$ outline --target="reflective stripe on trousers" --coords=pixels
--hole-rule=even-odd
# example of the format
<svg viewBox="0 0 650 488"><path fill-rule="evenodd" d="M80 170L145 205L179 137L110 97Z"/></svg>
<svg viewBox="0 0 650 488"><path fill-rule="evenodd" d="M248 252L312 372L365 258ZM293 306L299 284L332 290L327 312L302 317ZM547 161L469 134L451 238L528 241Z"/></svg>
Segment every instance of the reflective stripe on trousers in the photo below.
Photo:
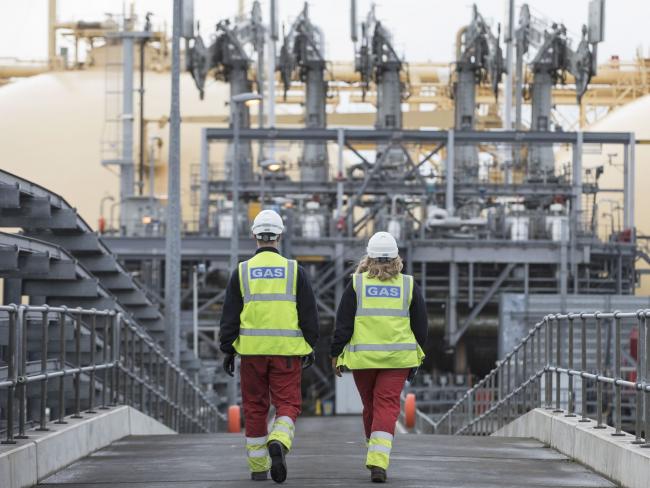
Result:
<svg viewBox="0 0 650 488"><path fill-rule="evenodd" d="M278 441L282 443L287 450L291 449L292 444L295 432L295 425L292 419L287 416L282 416L275 419L272 430L269 436L269 442L274 441Z"/></svg>
<svg viewBox="0 0 650 488"><path fill-rule="evenodd" d="M389 460L392 447L393 435L387 432L377 431L373 431L368 442L368 449L366 461L366 466L369 467L374 466L387 469L389 465Z"/></svg>
<svg viewBox="0 0 650 488"><path fill-rule="evenodd" d="M248 261L243 262L241 270L242 286L244 292L243 301L245 304L253 301L287 301L296 302L296 297L293 291L294 287L296 262L292 260L288 260L287 267L287 280L285 293L259 294L251 294L248 270Z"/></svg>
<svg viewBox="0 0 650 488"><path fill-rule="evenodd" d="M247 461L251 472L264 472L270 470L270 459L267 448L268 435L263 437L246 437Z"/></svg>

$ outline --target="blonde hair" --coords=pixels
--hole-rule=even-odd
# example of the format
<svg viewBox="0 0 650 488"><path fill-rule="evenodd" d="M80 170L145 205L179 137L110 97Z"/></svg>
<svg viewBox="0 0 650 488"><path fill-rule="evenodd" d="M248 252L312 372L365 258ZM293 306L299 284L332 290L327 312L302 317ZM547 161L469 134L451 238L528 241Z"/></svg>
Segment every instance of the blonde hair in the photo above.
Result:
<svg viewBox="0 0 650 488"><path fill-rule="evenodd" d="M382 281L387 281L397 276L403 268L403 263L401 257L398 256L388 261L380 261L379 259L371 258L364 256L359 263L355 273L360 274L366 272L368 273L368 278L375 279Z"/></svg>

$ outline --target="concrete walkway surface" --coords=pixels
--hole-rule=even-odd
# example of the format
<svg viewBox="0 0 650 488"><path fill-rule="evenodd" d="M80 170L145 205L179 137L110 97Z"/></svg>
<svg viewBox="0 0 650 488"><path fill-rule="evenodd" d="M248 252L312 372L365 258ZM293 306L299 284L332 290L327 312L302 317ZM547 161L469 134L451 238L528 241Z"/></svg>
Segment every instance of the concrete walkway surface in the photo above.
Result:
<svg viewBox="0 0 650 488"><path fill-rule="evenodd" d="M407 488L432 487L456 488L473 487L489 488L554 487L612 487L616 485L535 440L508 438L404 435L396 437L389 472L389 485ZM274 482L251 482L247 471L243 435L226 434L198 435L170 436L132 436L119 441L71 465L37 485L43 488L201 488L273 486ZM368 472L364 467L365 447L360 418L356 417L299 418L294 450L288 456L289 477L284 487L345 487L371 485Z"/></svg>

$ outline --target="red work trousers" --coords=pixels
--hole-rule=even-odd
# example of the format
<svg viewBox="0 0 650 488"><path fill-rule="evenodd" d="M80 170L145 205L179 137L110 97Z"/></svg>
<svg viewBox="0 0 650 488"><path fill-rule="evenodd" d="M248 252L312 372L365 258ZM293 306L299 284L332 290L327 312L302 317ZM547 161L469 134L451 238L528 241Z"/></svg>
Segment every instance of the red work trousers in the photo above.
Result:
<svg viewBox="0 0 650 488"><path fill-rule="evenodd" d="M301 411L301 374L302 366L300 357L266 356L242 356L240 372L243 409L245 420L245 431L247 437L262 437L267 435L267 423L270 404L276 408L276 418L285 416L290 418L294 423Z"/></svg>
<svg viewBox="0 0 650 488"><path fill-rule="evenodd" d="M409 373L409 369L366 369L366 370L353 370L353 376L363 404L363 420L366 439L370 438L372 432L380 431L394 434L396 422L400 412L400 395Z"/></svg>

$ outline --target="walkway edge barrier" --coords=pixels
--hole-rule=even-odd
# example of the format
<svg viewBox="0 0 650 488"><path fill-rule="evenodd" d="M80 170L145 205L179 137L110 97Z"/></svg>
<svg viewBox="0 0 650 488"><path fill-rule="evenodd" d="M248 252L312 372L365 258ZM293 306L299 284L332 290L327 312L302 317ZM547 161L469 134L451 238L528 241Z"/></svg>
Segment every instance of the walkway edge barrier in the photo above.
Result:
<svg viewBox="0 0 650 488"><path fill-rule="evenodd" d="M492 434L493 436L534 438L561 452L572 459L581 463L613 481L629 488L647 488L650 477L650 449L640 449L638 445L633 444L636 436L629 434L615 435L616 429L608 426L602 429L594 429L596 421L581 422L579 417L565 417L566 412L554 412L538 408L519 417Z"/></svg>
<svg viewBox="0 0 650 488"><path fill-rule="evenodd" d="M85 414L83 419L66 418L67 425L48 423L49 431L43 432L29 429L26 433L28 438L13 445L0 445L0 488L25 488L34 486L50 475L70 464L129 435L167 435L176 433L156 420L128 406L118 406L97 414Z"/></svg>

